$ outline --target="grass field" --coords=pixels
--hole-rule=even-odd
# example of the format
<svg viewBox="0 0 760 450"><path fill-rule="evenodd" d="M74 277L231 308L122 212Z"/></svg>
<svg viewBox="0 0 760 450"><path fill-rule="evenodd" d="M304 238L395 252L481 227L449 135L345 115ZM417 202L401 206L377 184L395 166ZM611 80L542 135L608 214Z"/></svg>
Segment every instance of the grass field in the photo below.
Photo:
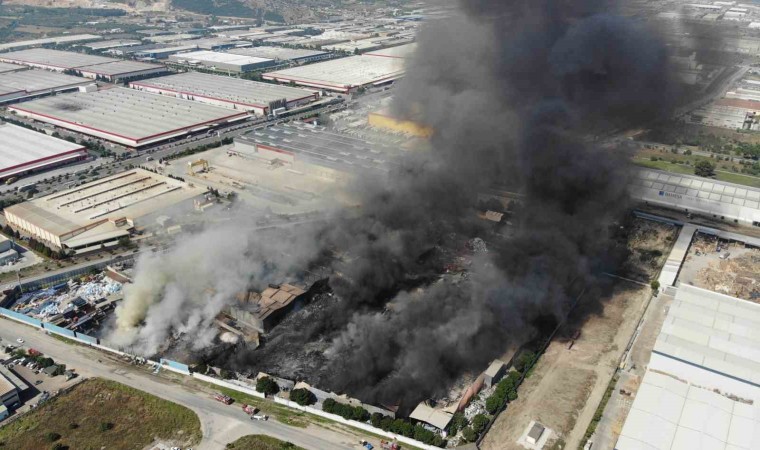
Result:
<svg viewBox="0 0 760 450"><path fill-rule="evenodd" d="M200 421L196 414L187 408L112 381L92 378L79 384L69 392L58 396L39 408L0 429L0 450L27 450L50 449L59 442L63 449L77 450L100 449L142 449L159 438L184 446L193 446L199 444L201 438Z"/></svg>
<svg viewBox="0 0 760 450"><path fill-rule="evenodd" d="M275 438L263 435L248 435L241 438L226 446L227 449L244 450L305 450L301 447L298 447L291 443L282 441Z"/></svg>
<svg viewBox="0 0 760 450"><path fill-rule="evenodd" d="M634 163L640 166L679 174L694 175L694 167L680 164L675 164L664 160L653 161L646 159L635 158ZM760 178L741 174L716 170L714 179L731 183L760 188Z"/></svg>

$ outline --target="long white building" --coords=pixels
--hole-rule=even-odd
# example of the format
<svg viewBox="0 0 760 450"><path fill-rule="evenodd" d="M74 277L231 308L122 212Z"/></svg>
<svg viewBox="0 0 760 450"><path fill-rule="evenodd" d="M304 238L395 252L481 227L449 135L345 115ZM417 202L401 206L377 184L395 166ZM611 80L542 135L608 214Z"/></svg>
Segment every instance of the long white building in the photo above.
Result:
<svg viewBox="0 0 760 450"><path fill-rule="evenodd" d="M650 169L640 169L636 174L630 185L629 191L633 198L651 204L676 209L681 211L706 215L719 219L747 225L760 226L760 189L695 176L676 174Z"/></svg>
<svg viewBox="0 0 760 450"><path fill-rule="evenodd" d="M277 108L282 107L291 108L317 101L320 94L316 91L246 80L227 76L207 74L195 72L187 72L129 83L133 89L185 99L213 105L246 111L251 111L260 115L267 115Z"/></svg>

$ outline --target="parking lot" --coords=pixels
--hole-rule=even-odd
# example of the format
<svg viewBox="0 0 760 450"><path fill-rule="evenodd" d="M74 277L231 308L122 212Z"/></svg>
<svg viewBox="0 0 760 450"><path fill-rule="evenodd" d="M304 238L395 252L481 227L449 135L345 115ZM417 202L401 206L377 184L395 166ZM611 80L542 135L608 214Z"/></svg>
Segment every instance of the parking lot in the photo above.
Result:
<svg viewBox="0 0 760 450"><path fill-rule="evenodd" d="M64 375L50 376L41 371L40 368L34 369L15 362L20 360L17 358L12 358L10 354L0 351L3 363L6 367L27 384L28 388L20 393L21 405L13 413L18 414L24 413L37 406L40 401L53 396L57 394L62 388L66 388L79 381L79 377L74 377L68 381ZM12 342L14 346L28 350L30 349L24 345L17 342ZM0 342L4 347L11 342Z"/></svg>

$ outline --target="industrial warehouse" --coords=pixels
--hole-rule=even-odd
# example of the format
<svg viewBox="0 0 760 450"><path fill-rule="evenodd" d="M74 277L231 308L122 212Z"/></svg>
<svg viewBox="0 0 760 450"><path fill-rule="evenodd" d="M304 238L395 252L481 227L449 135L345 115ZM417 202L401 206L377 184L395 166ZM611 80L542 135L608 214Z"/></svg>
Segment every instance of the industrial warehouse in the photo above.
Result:
<svg viewBox="0 0 760 450"><path fill-rule="evenodd" d="M265 80L276 81L282 83L288 83L345 93L351 92L363 87L376 86L392 82L403 77L405 71L403 58L361 55L327 61L266 73L262 76Z"/></svg>
<svg viewBox="0 0 760 450"><path fill-rule="evenodd" d="M81 87L94 84L89 80L83 80L82 78L49 71L34 69L29 70L24 70L0 73L0 104L21 101L52 94L77 90Z"/></svg>
<svg viewBox="0 0 760 450"><path fill-rule="evenodd" d="M6 179L10 177L24 174L33 171L40 171L86 158L88 153L85 148L78 144L49 136L45 134L3 122L0 126L0 179Z"/></svg>
<svg viewBox="0 0 760 450"><path fill-rule="evenodd" d="M619 450L720 449L755 449L760 438L760 376L760 349L757 331L760 327L760 305L681 283L652 352L651 359L615 448Z"/></svg>
<svg viewBox="0 0 760 450"><path fill-rule="evenodd" d="M397 147L368 142L354 137L299 123L287 123L252 132L235 139L234 148L230 152L241 156L273 161L298 167L302 163L321 166L347 173L368 172L383 173L388 172L402 153Z"/></svg>
<svg viewBox="0 0 760 450"><path fill-rule="evenodd" d="M192 66L200 66L218 71L232 73L244 73L268 67L275 64L274 60L267 58L262 58L210 51L199 51L177 54L169 56L170 61L181 64L186 64Z"/></svg>
<svg viewBox="0 0 760 450"><path fill-rule="evenodd" d="M634 198L649 204L658 205L692 213L699 213L723 220L727 220L747 225L760 226L760 189L688 175L675 174L653 170L642 169L637 171L637 176L632 179L629 191Z"/></svg>
<svg viewBox="0 0 760 450"><path fill-rule="evenodd" d="M114 88L93 92L80 92L64 96L44 98L8 108L22 116L59 126L74 131L104 139L133 148L153 144L194 132L209 130L217 126L247 118L249 114L245 112L233 112L226 108L207 105L192 101L148 93L126 88Z"/></svg>
<svg viewBox="0 0 760 450"><path fill-rule="evenodd" d="M250 56L254 57L271 59L277 62L291 62L301 64L318 61L329 58L331 54L328 52L315 50L293 49L281 47L267 46L256 46L258 47L240 48L228 50L227 53L245 56Z"/></svg>
<svg viewBox="0 0 760 450"><path fill-rule="evenodd" d="M32 49L0 54L0 61L7 63L42 69L57 71L61 72L66 71L77 72L83 76L95 79L101 77L109 81L134 79L147 75L159 73L166 71L163 66L133 61L125 61L117 59L81 53L53 50L41 48Z"/></svg>
<svg viewBox="0 0 760 450"><path fill-rule="evenodd" d="M24 68L14 64L6 63L0 63L0 73L5 73L12 72L20 70L23 70Z"/></svg>
<svg viewBox="0 0 760 450"><path fill-rule="evenodd" d="M92 246L111 245L120 238L129 235L132 228L137 224L147 222L153 214L164 214L168 208L185 203L204 194L205 189L141 169L133 169L57 193L5 208L5 216L8 224L59 249L85 250Z"/></svg>
<svg viewBox="0 0 760 450"><path fill-rule="evenodd" d="M193 72L186 72L152 79L144 81L130 83L130 87L139 90L158 94L162 94L219 106L249 111L262 115L267 115L279 107L291 108L318 100L318 92L303 89L245 80L238 78Z"/></svg>

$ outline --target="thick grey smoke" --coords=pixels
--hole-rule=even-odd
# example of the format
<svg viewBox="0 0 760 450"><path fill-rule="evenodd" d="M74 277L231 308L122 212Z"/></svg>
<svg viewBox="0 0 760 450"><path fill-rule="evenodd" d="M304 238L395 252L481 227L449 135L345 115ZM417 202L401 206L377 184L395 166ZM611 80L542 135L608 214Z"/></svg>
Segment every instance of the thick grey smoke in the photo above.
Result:
<svg viewBox="0 0 760 450"><path fill-rule="evenodd" d="M434 24L420 34L417 54L396 96L398 112L421 119L435 129L431 153L418 170L399 173L388 189L370 190L363 205L380 240L366 239L351 248L362 263L352 268L351 276L370 297L380 287L391 286L419 271L417 259L421 251L439 244L441 235L451 230L467 235L477 231L464 220L472 216L476 193L496 184L519 190L525 197L510 238L491 237L492 251L474 263L467 280L441 280L416 293L401 292L385 312L355 313L330 350L326 382L339 391L348 391L368 400L409 404L436 393L466 371L479 371L510 346L531 335L531 323L541 316L563 317L572 302L571 283L593 287L597 274L617 262L609 237L610 229L626 207L627 155L624 148L601 148L592 141L593 135L667 116L676 98L667 49L646 25L609 14L610 4L573 2L571 12L566 1L463 1L464 15ZM398 237L409 244L390 248L384 240ZM341 293L344 298L357 298L356 288ZM375 272L390 277L377 286ZM367 222L358 222L359 231L366 229Z"/></svg>
<svg viewBox="0 0 760 450"><path fill-rule="evenodd" d="M435 127L430 152L412 153L388 179L363 179L354 187L362 206L358 219L335 219L326 226L286 239L261 239L246 230L245 222L232 230L202 234L162 257L140 262L136 286L119 314L124 339L151 351L173 330L206 330L230 293L256 283L278 282L319 257L324 250L340 250L348 257L336 265L330 284L338 299L302 329L290 331L289 348L303 348L315 337L332 340L318 373L302 374L317 380L320 387L346 392L366 400L409 404L441 391L464 372L482 370L489 361L533 333L532 323L542 316L563 317L576 293L570 285L595 286L596 274L616 263L616 250L610 246L610 229L626 208L627 155L624 148L603 148L595 143L595 136L666 116L675 99L667 49L648 26L615 16L610 4L597 1L566 2L550 0L481 0L461 2L461 14L428 26L419 36L418 50L396 95L396 111ZM524 199L507 236L489 233L476 215L477 194L496 185L522 192ZM476 256L467 277L438 277L441 263L432 255L458 238L487 237L490 251ZM271 348L238 352L227 362L241 369L255 369Z"/></svg>

